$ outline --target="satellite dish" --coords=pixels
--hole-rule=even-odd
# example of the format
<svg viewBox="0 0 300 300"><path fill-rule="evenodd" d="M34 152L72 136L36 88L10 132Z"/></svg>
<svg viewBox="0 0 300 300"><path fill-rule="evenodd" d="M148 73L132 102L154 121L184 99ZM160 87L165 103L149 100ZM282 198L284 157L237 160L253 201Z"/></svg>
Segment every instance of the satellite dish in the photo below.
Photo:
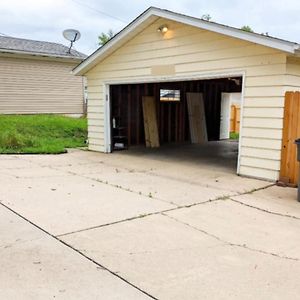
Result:
<svg viewBox="0 0 300 300"><path fill-rule="evenodd" d="M63 31L63 34L64 38L71 42L68 52L69 54L70 52L74 42L80 39L81 35L79 31L74 29L67 29Z"/></svg>
<svg viewBox="0 0 300 300"><path fill-rule="evenodd" d="M72 42L74 42L80 39L81 35L79 31L74 29L67 29L63 31L63 35L65 38L66 39Z"/></svg>

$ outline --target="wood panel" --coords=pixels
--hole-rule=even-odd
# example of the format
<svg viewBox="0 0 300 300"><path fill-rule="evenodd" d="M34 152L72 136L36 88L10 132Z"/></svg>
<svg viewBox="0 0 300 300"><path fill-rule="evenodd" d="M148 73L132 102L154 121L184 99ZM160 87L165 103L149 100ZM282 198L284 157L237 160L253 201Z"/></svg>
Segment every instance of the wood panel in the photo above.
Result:
<svg viewBox="0 0 300 300"><path fill-rule="evenodd" d="M201 93L187 93L187 100L188 114L190 129L191 143L200 143L207 142L207 137L206 120L204 106L203 98L203 94Z"/></svg>
<svg viewBox="0 0 300 300"><path fill-rule="evenodd" d="M240 125L240 106L238 105L231 105L230 122L230 132L239 133Z"/></svg>
<svg viewBox="0 0 300 300"><path fill-rule="evenodd" d="M300 138L300 92L287 92L285 96L285 104L284 115L283 130L282 145L281 156L280 181L288 184L297 185L298 181L299 174L297 158L297 148L294 142L296 139Z"/></svg>
<svg viewBox="0 0 300 300"><path fill-rule="evenodd" d="M155 97L144 96L142 99L143 114L144 122L145 137L146 147L148 147L155 148L160 146L157 122L156 108L156 104Z"/></svg>

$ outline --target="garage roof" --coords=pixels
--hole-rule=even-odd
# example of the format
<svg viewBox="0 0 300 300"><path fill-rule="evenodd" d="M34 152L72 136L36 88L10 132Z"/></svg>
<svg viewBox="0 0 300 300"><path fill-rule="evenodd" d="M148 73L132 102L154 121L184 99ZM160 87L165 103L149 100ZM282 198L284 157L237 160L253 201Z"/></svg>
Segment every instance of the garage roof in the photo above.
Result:
<svg viewBox="0 0 300 300"><path fill-rule="evenodd" d="M163 18L182 23L188 25L233 37L251 42L276 49L289 53L294 54L300 53L300 45L297 43L261 34L244 31L240 29L201 19L154 7L150 7L122 30L103 46L99 48L75 68L74 68L73 73L77 75L82 75L84 74L98 63L124 44L159 18Z"/></svg>
<svg viewBox="0 0 300 300"><path fill-rule="evenodd" d="M88 56L73 49L72 48L71 53L68 53L69 48L62 44L50 42L32 40L12 37L4 36L0 36L0 53L9 53L22 54L43 56L50 57L68 58L73 59L78 59L83 60Z"/></svg>

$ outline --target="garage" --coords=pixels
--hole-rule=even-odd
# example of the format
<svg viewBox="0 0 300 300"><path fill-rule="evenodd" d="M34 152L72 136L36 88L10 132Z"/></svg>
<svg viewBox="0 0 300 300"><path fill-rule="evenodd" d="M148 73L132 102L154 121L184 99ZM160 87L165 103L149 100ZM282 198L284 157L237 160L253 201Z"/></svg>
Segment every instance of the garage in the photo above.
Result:
<svg viewBox="0 0 300 300"><path fill-rule="evenodd" d="M142 147L147 153L151 150L158 154L168 148L177 149L177 153L186 149L188 155L191 145L198 149L198 153L209 152L219 154L223 151L211 151L216 148L222 149L221 144L226 145L231 117L228 117L230 105L239 98L240 108L239 143L236 147L236 174L275 181L279 179L282 164L285 99L286 92L297 92L300 87L300 75L299 44L260 34L254 33L157 8L151 7L139 16L106 44L91 55L73 70L74 75L83 75L87 78L88 92L88 112L89 150L110 153L127 147L129 152ZM225 160L219 155L220 164Z"/></svg>

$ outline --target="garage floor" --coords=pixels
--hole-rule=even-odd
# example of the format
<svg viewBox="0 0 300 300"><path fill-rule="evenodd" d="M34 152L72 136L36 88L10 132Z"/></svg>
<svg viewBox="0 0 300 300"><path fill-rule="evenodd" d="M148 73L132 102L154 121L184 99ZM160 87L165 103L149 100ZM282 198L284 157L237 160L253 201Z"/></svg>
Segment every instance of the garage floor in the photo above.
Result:
<svg viewBox="0 0 300 300"><path fill-rule="evenodd" d="M300 291L298 280L300 273L300 206L296 200L296 190L272 186L267 182L235 176L236 143L210 144L199 157L195 146L166 147L157 152L138 148L109 155L78 150L62 155L52 155L0 156L0 265L0 299L234 299L296 299ZM216 152L222 153L221 160L213 157Z"/></svg>
<svg viewBox="0 0 300 300"><path fill-rule="evenodd" d="M211 166L218 169L215 171L235 174L237 169L238 149L238 140L225 140L223 141L211 141L205 144L197 145L199 144L167 144L163 145L158 148L147 148L143 146L131 146L128 151L119 152L119 154L123 154L127 157L133 156L134 160L138 156L142 156L143 158L150 159L154 164L154 161L158 162L158 167L161 161L164 163L169 162L178 166L179 167L188 165L189 167L193 167L195 172L199 167L211 170Z"/></svg>

